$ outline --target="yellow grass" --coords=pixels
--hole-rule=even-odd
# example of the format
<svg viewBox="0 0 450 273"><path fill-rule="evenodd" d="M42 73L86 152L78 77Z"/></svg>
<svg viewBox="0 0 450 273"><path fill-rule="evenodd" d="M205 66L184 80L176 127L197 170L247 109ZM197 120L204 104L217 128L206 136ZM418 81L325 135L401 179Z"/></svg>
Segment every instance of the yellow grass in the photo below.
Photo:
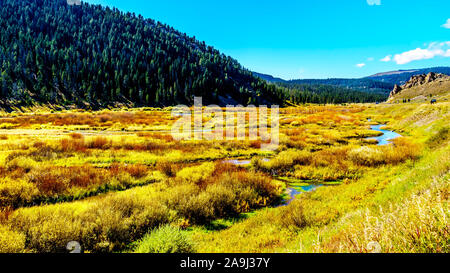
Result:
<svg viewBox="0 0 450 273"><path fill-rule="evenodd" d="M449 243L448 205L449 103L427 104L323 106L305 106L280 109L280 147L274 152L260 150L262 141L205 141L174 140L170 132L171 126L178 119L171 117L170 109L121 109L87 112L81 110L52 113L45 109L36 109L32 112L3 113L0 134L0 252L64 252L68 241L79 241L86 252L136 251L141 252L155 251L242 252L370 252L373 246L380 246L382 252L447 252ZM289 206L279 207L289 182L320 184L332 182L334 186L318 188L315 192L301 194ZM384 147L366 138L380 135L370 129L370 124L383 123L404 136ZM252 161L250 165L236 166L222 162L230 159L243 159ZM171 241L170 247L164 248L153 240Z"/></svg>

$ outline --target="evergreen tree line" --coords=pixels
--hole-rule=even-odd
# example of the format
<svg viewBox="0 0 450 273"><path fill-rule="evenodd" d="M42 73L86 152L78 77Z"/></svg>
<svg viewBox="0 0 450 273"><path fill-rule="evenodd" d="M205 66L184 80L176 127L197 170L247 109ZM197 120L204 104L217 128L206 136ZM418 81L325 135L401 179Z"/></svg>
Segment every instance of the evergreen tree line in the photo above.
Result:
<svg viewBox="0 0 450 273"><path fill-rule="evenodd" d="M386 101L388 95L378 92L367 92L326 84L302 84L292 83L277 83L277 85L284 89L284 93L289 101L297 104L306 103L331 104L338 104L352 102L356 103L379 102Z"/></svg>
<svg viewBox="0 0 450 273"><path fill-rule="evenodd" d="M287 83L296 84L321 85L332 85L354 90L369 92L384 93L388 94L392 91L394 87L393 83L379 81L371 79L365 78L360 79L315 79L293 80Z"/></svg>
<svg viewBox="0 0 450 273"><path fill-rule="evenodd" d="M167 106L179 104L193 104L193 96L202 96L206 102L219 104L229 100L244 104L282 104L285 100L293 98L297 103L314 102L345 102L376 101L376 98L349 90L322 86L316 86L296 88L271 84L255 76L232 58L221 53L212 47L168 26L132 13L125 13L116 9L83 3L79 6L75 5L68 5L66 0L0 0L0 100L19 101L23 104L30 104L34 102L83 105L88 104L99 107L118 102L131 103L137 106Z"/></svg>

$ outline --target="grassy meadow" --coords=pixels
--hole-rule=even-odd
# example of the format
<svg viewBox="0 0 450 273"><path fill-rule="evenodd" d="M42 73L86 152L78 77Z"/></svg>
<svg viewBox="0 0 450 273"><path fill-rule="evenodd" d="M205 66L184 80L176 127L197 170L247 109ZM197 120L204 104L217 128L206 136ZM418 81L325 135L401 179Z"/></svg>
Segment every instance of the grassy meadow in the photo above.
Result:
<svg viewBox="0 0 450 273"><path fill-rule="evenodd" d="M0 111L0 252L66 252L68 242L78 241L86 253L107 252L270 252L448 252L450 247L449 202L450 155L449 134L450 102L432 105L412 103L399 104L307 105L280 109L280 146L275 152L261 151L262 140L240 141L175 140L171 134L171 128L178 118L171 115L171 108L114 109L99 111L68 110L58 111L46 108L27 109L10 113ZM383 133L371 130L370 125L385 124L386 128L402 135L389 145L379 146L374 138ZM235 165L231 160L249 163ZM305 190L310 186L315 188L311 191Z"/></svg>

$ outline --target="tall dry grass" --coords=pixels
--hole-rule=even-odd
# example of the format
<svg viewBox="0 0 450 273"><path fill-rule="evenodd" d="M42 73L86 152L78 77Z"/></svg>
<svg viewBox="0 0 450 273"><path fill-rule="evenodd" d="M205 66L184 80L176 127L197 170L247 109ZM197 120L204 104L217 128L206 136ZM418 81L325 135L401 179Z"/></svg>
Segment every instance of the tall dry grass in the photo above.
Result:
<svg viewBox="0 0 450 273"><path fill-rule="evenodd" d="M353 216L350 226L340 233L332 238L329 242L320 248L324 250L334 252L362 252L362 253L374 251L370 246L375 244L381 248L377 251L388 253L447 253L450 249L450 227L449 220L450 216L449 201L450 185L448 184L449 174L447 174L435 179L432 187L422 192L415 194L400 204L393 204L386 209L381 208L377 211L362 210Z"/></svg>

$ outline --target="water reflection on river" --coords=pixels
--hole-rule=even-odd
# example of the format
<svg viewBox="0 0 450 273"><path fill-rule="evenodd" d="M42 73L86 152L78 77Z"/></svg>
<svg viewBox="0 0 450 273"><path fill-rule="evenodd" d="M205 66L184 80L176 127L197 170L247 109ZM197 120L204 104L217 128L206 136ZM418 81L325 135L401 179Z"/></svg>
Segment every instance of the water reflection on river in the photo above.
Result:
<svg viewBox="0 0 450 273"><path fill-rule="evenodd" d="M402 136L401 135L393 131L385 130L381 129L381 128L386 125L372 125L371 128L371 130L377 131L383 133L383 135L377 137L369 138L367 139L374 139L378 141L378 145L383 146L383 145L387 145L391 143L391 139L392 140Z"/></svg>

